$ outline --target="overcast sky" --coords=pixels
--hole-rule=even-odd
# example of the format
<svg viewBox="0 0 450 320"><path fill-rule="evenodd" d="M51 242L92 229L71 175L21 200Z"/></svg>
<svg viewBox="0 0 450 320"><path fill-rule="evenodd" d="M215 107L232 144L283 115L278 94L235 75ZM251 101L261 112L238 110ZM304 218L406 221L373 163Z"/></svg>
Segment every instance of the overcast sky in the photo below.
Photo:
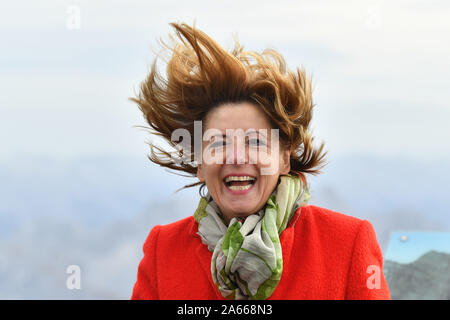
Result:
<svg viewBox="0 0 450 320"><path fill-rule="evenodd" d="M146 154L148 135L132 125L145 125L136 106L128 100L143 79L154 56L150 48L158 49L157 39L166 39L170 30L168 23L176 21L194 23L228 49L232 46L232 34L237 34L245 49L257 51L269 47L279 50L286 58L290 67L303 66L313 76L316 110L312 128L319 142L324 140L331 155L354 153L382 155L402 155L417 159L450 158L448 143L450 113L448 84L450 48L447 38L450 30L449 5L444 1L231 1L222 2L200 1L18 1L1 3L0 12L0 88L0 152L2 156L34 153L69 156L97 153Z"/></svg>

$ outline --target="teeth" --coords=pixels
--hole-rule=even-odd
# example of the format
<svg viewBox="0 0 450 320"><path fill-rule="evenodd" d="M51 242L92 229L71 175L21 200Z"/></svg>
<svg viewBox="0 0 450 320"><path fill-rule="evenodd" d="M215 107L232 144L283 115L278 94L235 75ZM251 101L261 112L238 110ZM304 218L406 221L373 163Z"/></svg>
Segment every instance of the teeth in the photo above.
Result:
<svg viewBox="0 0 450 320"><path fill-rule="evenodd" d="M255 178L248 176L228 176L225 180L225 182L236 181L251 181L255 180Z"/></svg>
<svg viewBox="0 0 450 320"><path fill-rule="evenodd" d="M253 186L249 184L250 185L240 186L228 186L229 189L234 190L247 190Z"/></svg>

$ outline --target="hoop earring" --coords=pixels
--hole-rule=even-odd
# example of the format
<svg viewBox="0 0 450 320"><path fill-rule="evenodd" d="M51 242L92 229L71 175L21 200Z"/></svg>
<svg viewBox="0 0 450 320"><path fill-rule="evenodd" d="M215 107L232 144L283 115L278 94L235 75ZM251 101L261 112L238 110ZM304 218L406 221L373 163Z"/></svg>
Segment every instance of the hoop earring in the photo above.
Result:
<svg viewBox="0 0 450 320"><path fill-rule="evenodd" d="M203 195L202 192L206 186L206 184L204 183L200 186L199 191L199 193L200 197L205 198L206 198L207 194Z"/></svg>

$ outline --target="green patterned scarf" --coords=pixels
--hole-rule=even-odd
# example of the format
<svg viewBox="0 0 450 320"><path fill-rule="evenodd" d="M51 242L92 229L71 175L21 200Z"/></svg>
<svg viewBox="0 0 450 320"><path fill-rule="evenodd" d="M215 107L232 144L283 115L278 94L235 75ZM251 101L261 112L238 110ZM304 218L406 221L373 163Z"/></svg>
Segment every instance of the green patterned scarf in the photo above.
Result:
<svg viewBox="0 0 450 320"><path fill-rule="evenodd" d="M199 204L194 216L199 225L198 232L203 242L213 254L211 262L212 278L219 291L225 299L238 300L250 299L257 300L266 299L271 296L280 281L283 267L282 251L279 237L297 209L308 201L309 197L308 188L298 176L288 175L282 175L277 187L270 196L265 206L259 212L248 216L243 223L234 217L226 227L219 209L209 193L205 197L201 197Z"/></svg>

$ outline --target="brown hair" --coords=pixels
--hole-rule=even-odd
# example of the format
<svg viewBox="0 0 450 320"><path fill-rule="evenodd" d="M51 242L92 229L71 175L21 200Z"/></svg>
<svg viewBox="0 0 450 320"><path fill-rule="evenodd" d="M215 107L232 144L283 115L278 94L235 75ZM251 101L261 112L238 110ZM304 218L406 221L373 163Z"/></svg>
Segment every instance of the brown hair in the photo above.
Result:
<svg viewBox="0 0 450 320"><path fill-rule="evenodd" d="M179 40L170 46L161 41L164 47L170 50L171 56L167 64L167 79L163 78L157 71L155 59L148 75L141 85L137 98L129 98L138 104L154 134L159 135L174 148L175 144L171 139L173 131L180 128L187 129L194 136L194 121L203 120L212 109L224 103L243 102L252 102L263 110L274 127L279 129L279 134L282 145L288 147L291 152L290 160L291 174L298 174L304 179L304 174L319 174L324 162L323 142L318 149L313 147L313 138L309 129L313 109L311 81L302 69L297 68L295 72L287 69L283 55L272 49L266 49L261 54L251 51L245 51L236 38L234 49L230 52L226 51L215 41L203 32L184 23L171 23ZM179 161L184 155L180 152L174 154L162 148L150 143L151 154L147 157L154 163L173 170L185 172L191 177L196 177L197 167L193 154L189 155L190 161ZM197 182L184 187L190 187L203 183ZM191 141L191 150L195 149Z"/></svg>

